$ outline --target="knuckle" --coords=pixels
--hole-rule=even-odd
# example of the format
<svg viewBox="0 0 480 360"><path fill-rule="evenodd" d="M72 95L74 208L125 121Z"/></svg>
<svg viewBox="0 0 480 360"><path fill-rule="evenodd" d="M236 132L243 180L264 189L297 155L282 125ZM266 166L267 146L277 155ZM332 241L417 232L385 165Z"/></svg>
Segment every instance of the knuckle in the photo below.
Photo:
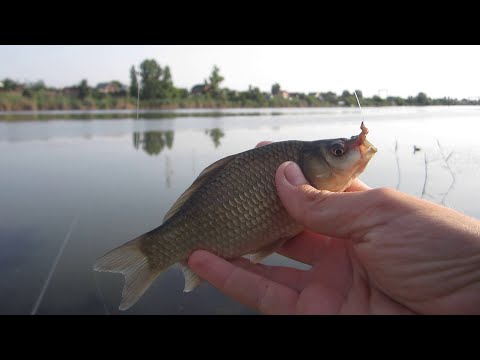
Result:
<svg viewBox="0 0 480 360"><path fill-rule="evenodd" d="M372 195L376 198L382 201L388 201L396 199L398 196L398 191L392 188L384 187L380 188L379 188L371 190L371 195Z"/></svg>

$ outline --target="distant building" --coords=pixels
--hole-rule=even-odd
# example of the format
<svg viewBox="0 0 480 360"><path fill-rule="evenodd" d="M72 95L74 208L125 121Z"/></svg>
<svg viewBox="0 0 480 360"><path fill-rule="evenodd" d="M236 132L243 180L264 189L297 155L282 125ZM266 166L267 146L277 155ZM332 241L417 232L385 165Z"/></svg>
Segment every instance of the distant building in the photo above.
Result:
<svg viewBox="0 0 480 360"><path fill-rule="evenodd" d="M288 92L284 90L280 90L279 95L284 99L289 99L289 94Z"/></svg>
<svg viewBox="0 0 480 360"><path fill-rule="evenodd" d="M117 94L122 92L126 92L128 90L127 87L117 82L109 82L105 83L100 83L96 86L96 90L101 93L106 94Z"/></svg>
<svg viewBox="0 0 480 360"><path fill-rule="evenodd" d="M206 84L199 84L192 87L191 92L193 94L202 94L207 92L210 90L210 86Z"/></svg>
<svg viewBox="0 0 480 360"><path fill-rule="evenodd" d="M3 82L0 81L0 88L3 88L4 86Z"/></svg>
<svg viewBox="0 0 480 360"><path fill-rule="evenodd" d="M68 96L77 97L79 96L79 91L78 87L74 86L70 87L67 87L63 88L62 93Z"/></svg>
<svg viewBox="0 0 480 360"><path fill-rule="evenodd" d="M300 93L289 93L289 98L292 99L300 99L304 97L304 94Z"/></svg>
<svg viewBox="0 0 480 360"><path fill-rule="evenodd" d="M324 99L321 93L319 92L310 92L308 95L308 96L315 97L317 100L324 101Z"/></svg>

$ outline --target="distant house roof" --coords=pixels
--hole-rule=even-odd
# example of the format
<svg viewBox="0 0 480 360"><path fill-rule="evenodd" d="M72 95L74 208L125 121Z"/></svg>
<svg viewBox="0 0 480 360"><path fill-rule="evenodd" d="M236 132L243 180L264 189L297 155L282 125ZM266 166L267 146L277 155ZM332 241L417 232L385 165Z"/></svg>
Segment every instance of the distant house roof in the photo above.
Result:
<svg viewBox="0 0 480 360"><path fill-rule="evenodd" d="M123 85L120 84L120 85L114 82L105 82L103 83L99 83L96 87L97 90L102 93L117 93L121 91L126 91L127 87Z"/></svg>
<svg viewBox="0 0 480 360"><path fill-rule="evenodd" d="M194 94L203 93L207 92L210 88L210 86L205 84L198 84L194 86L193 86L191 90L191 93Z"/></svg>

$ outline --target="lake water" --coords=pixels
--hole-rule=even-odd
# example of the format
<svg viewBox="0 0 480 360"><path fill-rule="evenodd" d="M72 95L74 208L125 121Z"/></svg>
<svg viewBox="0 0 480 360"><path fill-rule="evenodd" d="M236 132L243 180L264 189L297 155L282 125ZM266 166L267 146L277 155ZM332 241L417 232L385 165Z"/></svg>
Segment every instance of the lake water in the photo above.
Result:
<svg viewBox="0 0 480 360"><path fill-rule="evenodd" d="M138 121L134 112L67 113L57 112L30 115L0 114L0 314L177 314L252 314L256 313L221 294L206 282L191 293L183 293L184 280L179 268L174 267L161 275L136 305L125 312L118 311L123 283L121 274L92 272L92 267L96 259L107 251L159 225L164 215L177 198L205 167L224 156L250 149L263 140L312 140L357 135L363 118L370 131L368 138L379 150L361 178L372 187L392 187L457 209L480 219L480 199L477 188L480 171L480 107L398 108L352 109L294 109L188 110L161 112L141 112ZM273 255L264 262L308 268L304 265L277 255ZM414 145L421 149L414 153Z"/></svg>

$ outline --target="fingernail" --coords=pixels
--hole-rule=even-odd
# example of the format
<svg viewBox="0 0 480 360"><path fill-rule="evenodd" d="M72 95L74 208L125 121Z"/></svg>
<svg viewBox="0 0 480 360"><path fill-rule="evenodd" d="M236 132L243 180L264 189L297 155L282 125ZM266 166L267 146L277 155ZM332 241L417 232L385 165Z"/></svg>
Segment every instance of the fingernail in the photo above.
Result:
<svg viewBox="0 0 480 360"><path fill-rule="evenodd" d="M294 186L296 186L304 184L308 184L308 182L305 178L301 170L297 164L293 162L290 162L284 169L284 173L285 177L290 184Z"/></svg>

